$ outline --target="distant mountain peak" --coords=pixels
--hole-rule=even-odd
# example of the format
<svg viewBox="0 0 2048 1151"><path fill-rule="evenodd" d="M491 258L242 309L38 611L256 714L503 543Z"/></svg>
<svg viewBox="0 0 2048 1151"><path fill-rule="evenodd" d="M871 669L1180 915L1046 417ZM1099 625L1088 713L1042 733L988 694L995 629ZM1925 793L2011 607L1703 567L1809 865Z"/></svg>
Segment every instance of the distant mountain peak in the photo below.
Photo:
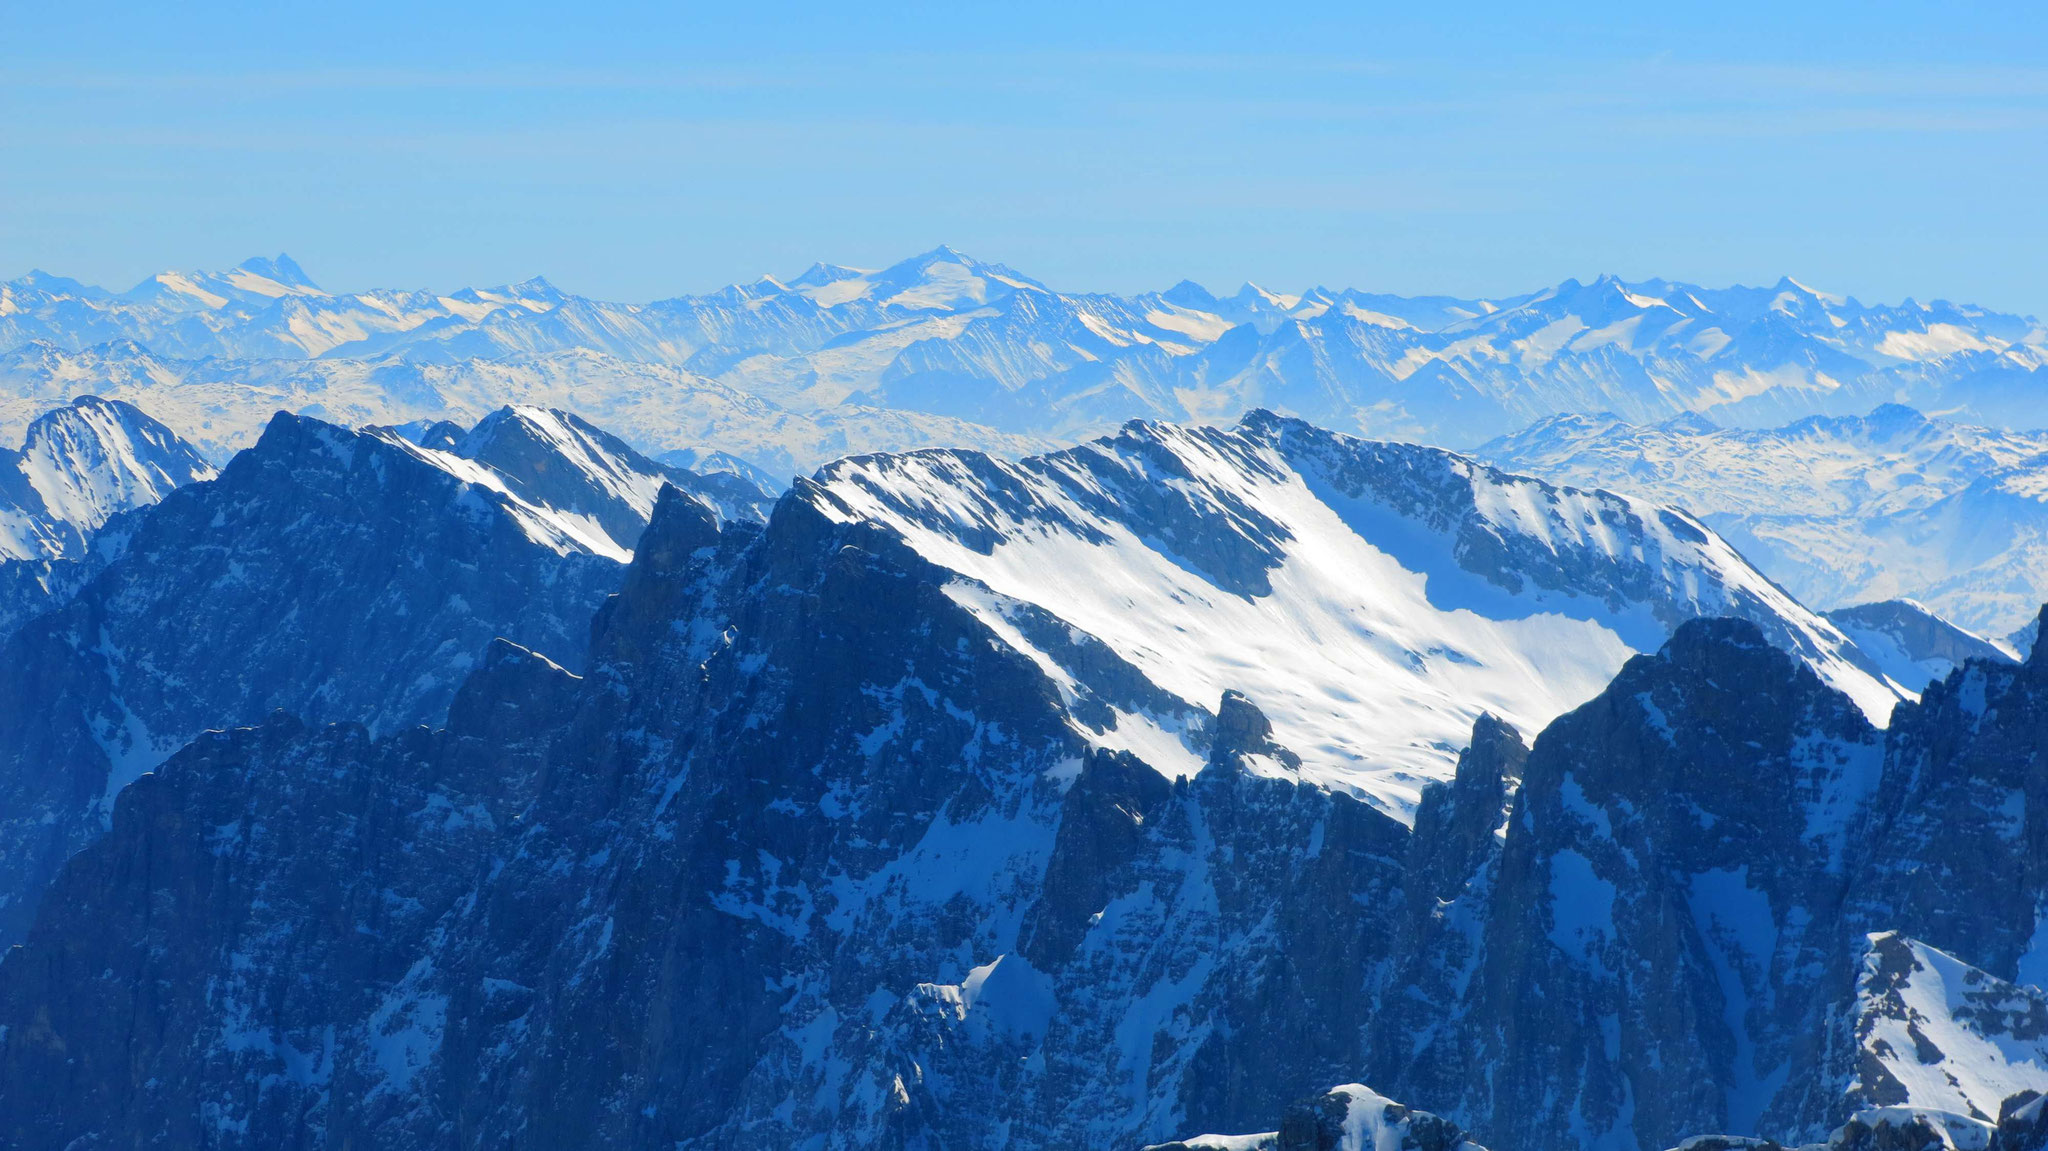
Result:
<svg viewBox="0 0 2048 1151"><path fill-rule="evenodd" d="M950 310L984 305L992 300L1021 291L1043 293L1051 291L1042 284L1003 265L983 262L943 244L867 277L873 285L872 295L883 305L919 311Z"/></svg>
<svg viewBox="0 0 2048 1151"><path fill-rule="evenodd" d="M1292 308L1300 302L1301 297L1272 292L1251 281L1246 281L1229 300L1247 306L1276 308L1284 311Z"/></svg>
<svg viewBox="0 0 2048 1151"><path fill-rule="evenodd" d="M1874 407L1866 418L1869 423L1881 426L1907 427L1925 425L1937 422L1912 406L1891 402Z"/></svg>
<svg viewBox="0 0 2048 1151"><path fill-rule="evenodd" d="M839 265L815 262L801 274L785 282L790 288L815 288L874 274L870 271Z"/></svg>
<svg viewBox="0 0 2048 1151"><path fill-rule="evenodd" d="M288 286L318 290L318 286L288 254L280 253L274 257L253 257L236 266L241 269Z"/></svg>
<svg viewBox="0 0 2048 1151"><path fill-rule="evenodd" d="M1183 279L1161 294L1166 301L1183 307L1200 308L1212 307L1218 302L1216 297L1203 286L1189 279Z"/></svg>
<svg viewBox="0 0 2048 1151"><path fill-rule="evenodd" d="M1661 429L1681 434L1696 435L1709 435L1723 430L1720 425L1701 412L1688 411L1660 422L1657 426Z"/></svg>
<svg viewBox="0 0 2048 1151"><path fill-rule="evenodd" d="M56 294L75 295L83 298L100 299L110 295L104 289L38 269L33 270L11 282L10 286L15 285L41 292Z"/></svg>

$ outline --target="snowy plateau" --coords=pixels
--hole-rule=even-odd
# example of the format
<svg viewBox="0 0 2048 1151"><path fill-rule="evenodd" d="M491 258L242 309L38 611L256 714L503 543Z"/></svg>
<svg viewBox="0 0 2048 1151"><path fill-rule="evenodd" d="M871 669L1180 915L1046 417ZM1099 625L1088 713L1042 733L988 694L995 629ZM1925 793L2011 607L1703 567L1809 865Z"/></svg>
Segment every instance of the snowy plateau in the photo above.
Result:
<svg viewBox="0 0 2048 1151"><path fill-rule="evenodd" d="M488 290L327 292L285 256L108 291L39 272L0 285L1 439L0 592L0 1144L12 1148L786 1148L1496 1151L2042 1151L2048 1141L2048 656L2035 641L2048 588L2047 326L1961 304L1867 305L1787 281L1756 290L1600 279L1489 301L1314 290L1071 294L943 247L878 272L834 267L641 305L585 300L538 280Z"/></svg>

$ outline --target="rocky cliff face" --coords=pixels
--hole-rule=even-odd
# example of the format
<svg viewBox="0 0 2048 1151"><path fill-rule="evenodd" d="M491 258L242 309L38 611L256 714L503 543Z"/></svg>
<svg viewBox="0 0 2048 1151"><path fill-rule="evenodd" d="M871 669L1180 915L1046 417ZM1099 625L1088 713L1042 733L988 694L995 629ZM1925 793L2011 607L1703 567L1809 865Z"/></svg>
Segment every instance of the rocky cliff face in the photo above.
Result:
<svg viewBox="0 0 2048 1151"><path fill-rule="evenodd" d="M1687 624L1658 655L1632 660L1603 695L1548 727L1522 765L1501 733L1479 730L1454 782L1426 792L1404 889L1410 908L1363 1066L1391 1092L1460 1119L1495 1146L1671 1146L1706 1131L1734 1135L1685 1146L1778 1146L1760 1137L1850 1147L1988 1146L2005 1100L2044 1090L2048 1026L2038 985L2039 852L2027 837L2037 802L2040 665L1973 659L1877 733L1840 697L1733 620ZM1500 795L1520 775L1498 837L1479 834L1501 817Z"/></svg>
<svg viewBox="0 0 2048 1151"><path fill-rule="evenodd" d="M88 1132L125 1140L177 1129L179 1114L213 1114L207 1138L253 1147L288 1137L397 1147L477 1140L567 1147L653 1141L777 1147L820 1133L845 1145L1115 1142L1274 1108L1350 1063L1397 904L1408 830L1360 801L1295 781L1248 703L1228 702L1209 767L1172 782L1128 755L1087 749L1042 672L945 595L947 575L873 527L835 524L790 501L764 532L716 522L679 496L665 501L619 597L602 614L587 680L510 653L473 676L443 733L370 740L359 730L302 731L286 721L201 741L123 797L114 832L81 855L28 943L0 965L10 1101L89 1048L95 1065L158 1070L93 1080L119 1103L13 1111L20 1146L60 1146ZM285 945L296 909L316 907L337 948L374 951L376 962L323 955L288 992L308 1013L219 1012L221 981L273 967L254 939ZM110 964L130 983L158 986L145 1022L61 990ZM136 909L186 897L189 915L75 933L109 884ZM257 889L210 886L223 873L309 887L309 895L259 914ZM376 821L354 815L385 776L449 782L442 793L400 789ZM347 850L433 875L334 866L324 882L304 869ZM198 1035L191 1043L137 1045L135 1030ZM250 798L279 772L295 781L290 797ZM487 795L462 765L497 763ZM1276 1060L1269 1036L1291 1026L1298 1040ZM273 801L298 814L228 817ZM492 806L531 787L519 811Z"/></svg>
<svg viewBox="0 0 2048 1151"><path fill-rule="evenodd" d="M2002 984L2033 964L2028 835L2042 666L1970 662L1883 731L1827 678L1853 668L1837 633L1771 600L1687 521L1491 473L1442 452L1383 450L1277 421L1231 435L1138 429L1090 450L1019 467L952 453L855 462L800 484L758 525L666 488L579 660L568 638L488 643L433 731L395 719L371 678L347 701L374 724L323 727L282 716L198 738L118 795L111 829L71 860L0 971L0 1123L22 1149L156 1142L231 1147L1130 1147L1202 1131L1263 1131L1285 1146L1665 1147L1702 1133L1818 1140L1901 1083L1910 1110L1969 1068L1974 1086L1941 1097L1987 1114L2034 1046L2035 997ZM1370 602L1389 635L1484 606L1491 636L1545 615L1671 632L1532 741L1481 707L1411 810L1325 774L1252 660L1206 662L1213 694L1173 677L1166 644L1097 611L1078 627L1048 587L1170 566L1194 622L1270 602L1311 603L1291 568L1322 515L1420 565L1371 568L1413 595ZM299 498L323 508L365 489L402 495L399 527L327 532L386 558L443 502L490 512L432 528L530 557L519 607L595 558L568 545L581 529L465 456L284 420L272 434L335 484ZM288 530L308 508L262 510L243 460L150 513L152 526L247 514ZM1123 567L1032 565L1086 546L1134 561ZM1683 620L1685 603L1729 604L1763 618ZM1918 876L1929 869L1980 906L1961 914ZM224 559L188 586L234 588ZM1404 630L1386 603L1432 605ZM1111 592L1174 602L1128 580ZM111 564L92 587L138 577Z"/></svg>
<svg viewBox="0 0 2048 1151"><path fill-rule="evenodd" d="M384 732L438 720L486 644L501 634L577 665L586 644L589 617L623 570L538 509L494 489L484 476L454 475L407 445L281 414L258 447L236 458L216 481L182 488L124 528L122 539L98 550L94 573L62 605L21 625L0 648L0 932L0 940L20 938L39 890L66 856L104 829L117 791L205 729L257 722L278 707L319 722L349 718Z"/></svg>
<svg viewBox="0 0 2048 1151"><path fill-rule="evenodd" d="M1897 927L1996 975L2040 985L2048 981L2048 935L2037 930L2048 888L2043 830L2048 824L2048 660L2034 654L2024 665L1976 660L1929 691L1918 706L1900 710L1881 801L1881 823L1873 831L1867 876L1852 903L1859 925L1871 931Z"/></svg>
<svg viewBox="0 0 2048 1151"><path fill-rule="evenodd" d="M1856 822L1879 781L1882 737L1843 699L1740 622L1712 621L1684 625L1660 653L1631 661L1604 694L1547 728L1531 750L1498 854L1456 898L1473 904L1461 917L1438 915L1410 950L1424 966L1483 947L1483 957L1464 970L1457 1025L1424 1035L1412 1057L1387 1036L1379 1045L1390 1090L1464 1116L1498 1143L1517 1130L1535 1146L1671 1142L1693 1131L1753 1129L1819 1006Z"/></svg>

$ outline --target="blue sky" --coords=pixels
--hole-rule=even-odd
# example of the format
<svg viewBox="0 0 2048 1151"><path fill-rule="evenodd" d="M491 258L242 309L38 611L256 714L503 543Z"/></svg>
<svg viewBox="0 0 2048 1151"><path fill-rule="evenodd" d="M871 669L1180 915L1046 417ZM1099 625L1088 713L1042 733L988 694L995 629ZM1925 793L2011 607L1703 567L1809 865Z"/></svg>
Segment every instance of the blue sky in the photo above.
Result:
<svg viewBox="0 0 2048 1151"><path fill-rule="evenodd" d="M1285 291L1320 283L1414 293L1500 294L1607 271L1718 283L1796 279L1871 299L1949 297L2048 316L2048 14L2026 4L1428 5L1073 4L607 6L595 12L557 3L152 6L0 0L0 277L37 267L121 287L163 267L208 268L284 249L329 287L452 287L545 275L564 288L611 299L649 299L802 268L815 259L873 267L944 242L1068 289L1142 290L1189 277L1223 290L1249 279Z"/></svg>

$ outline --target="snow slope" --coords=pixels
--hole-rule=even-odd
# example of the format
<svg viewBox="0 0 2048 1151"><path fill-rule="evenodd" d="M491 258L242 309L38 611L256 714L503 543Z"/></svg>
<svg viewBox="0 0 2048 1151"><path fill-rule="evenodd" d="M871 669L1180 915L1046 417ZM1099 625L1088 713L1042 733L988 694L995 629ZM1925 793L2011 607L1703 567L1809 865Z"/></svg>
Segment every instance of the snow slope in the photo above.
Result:
<svg viewBox="0 0 2048 1151"><path fill-rule="evenodd" d="M703 474L650 461L618 438L569 412L528 406L506 407L480 421L447 449L455 455L487 465L522 499L587 524L629 554L649 520L661 488L669 483L712 506L722 520L764 521L777 492L760 486L748 477L731 473Z"/></svg>
<svg viewBox="0 0 2048 1151"><path fill-rule="evenodd" d="M1806 602L1827 608L1865 601L1910 598L1978 633L2003 636L2028 620L2048 597L2048 433L2007 431L1930 418L1891 403L1862 416L1805 419L1765 431L1722 428L1693 416L1645 426L1610 416L1559 416L1491 442L1477 451L1485 459L1558 482L1611 488L1686 507L1726 536L1765 571Z"/></svg>
<svg viewBox="0 0 2048 1151"><path fill-rule="evenodd" d="M1075 648L1099 644L1164 694L1149 707L1120 707L1089 735L1104 746L1131 750L1168 776L1198 772L1203 759L1201 713L1228 690L1243 691L1272 721L1276 742L1302 757L1302 776L1361 796L1406 820L1424 784L1446 777L1481 711L1531 731L1597 693L1631 654L1655 649L1684 618L1728 613L1753 618L1882 723L1903 691L1881 678L1839 631L1777 589L1724 542L1681 514L1641 502L1514 477L1440 450L1351 439L1259 412L1231 430L1134 422L1116 436L1012 464L968 452L934 451L852 458L827 467L798 489L838 520L869 519L898 530L923 557L959 574L950 594L1041 665L1074 698L1096 693L1102 659L1077 657Z"/></svg>
<svg viewBox="0 0 2048 1151"><path fill-rule="evenodd" d="M1855 1034L1863 1057L1850 1093L1879 1106L1899 1106L1953 1112L1986 1122L1998 1119L2001 1101L2022 1091L2048 1092L2048 996L2038 988L2010 984L1921 942L1891 931L1870 936L1856 1003Z"/></svg>
<svg viewBox="0 0 2048 1151"><path fill-rule="evenodd" d="M19 452L0 450L0 559L50 559L74 557L83 550L86 537L115 514L155 503L178 486L212 478L216 472L195 449L162 424L128 403L83 395L67 405L42 414L27 426L24 445Z"/></svg>
<svg viewBox="0 0 2048 1151"><path fill-rule="evenodd" d="M1894 600L1835 609L1822 613L1875 661L1889 678L1913 688L1946 677L1972 659L2014 661L2019 655L2001 643L1977 635L1959 627L1912 600Z"/></svg>

